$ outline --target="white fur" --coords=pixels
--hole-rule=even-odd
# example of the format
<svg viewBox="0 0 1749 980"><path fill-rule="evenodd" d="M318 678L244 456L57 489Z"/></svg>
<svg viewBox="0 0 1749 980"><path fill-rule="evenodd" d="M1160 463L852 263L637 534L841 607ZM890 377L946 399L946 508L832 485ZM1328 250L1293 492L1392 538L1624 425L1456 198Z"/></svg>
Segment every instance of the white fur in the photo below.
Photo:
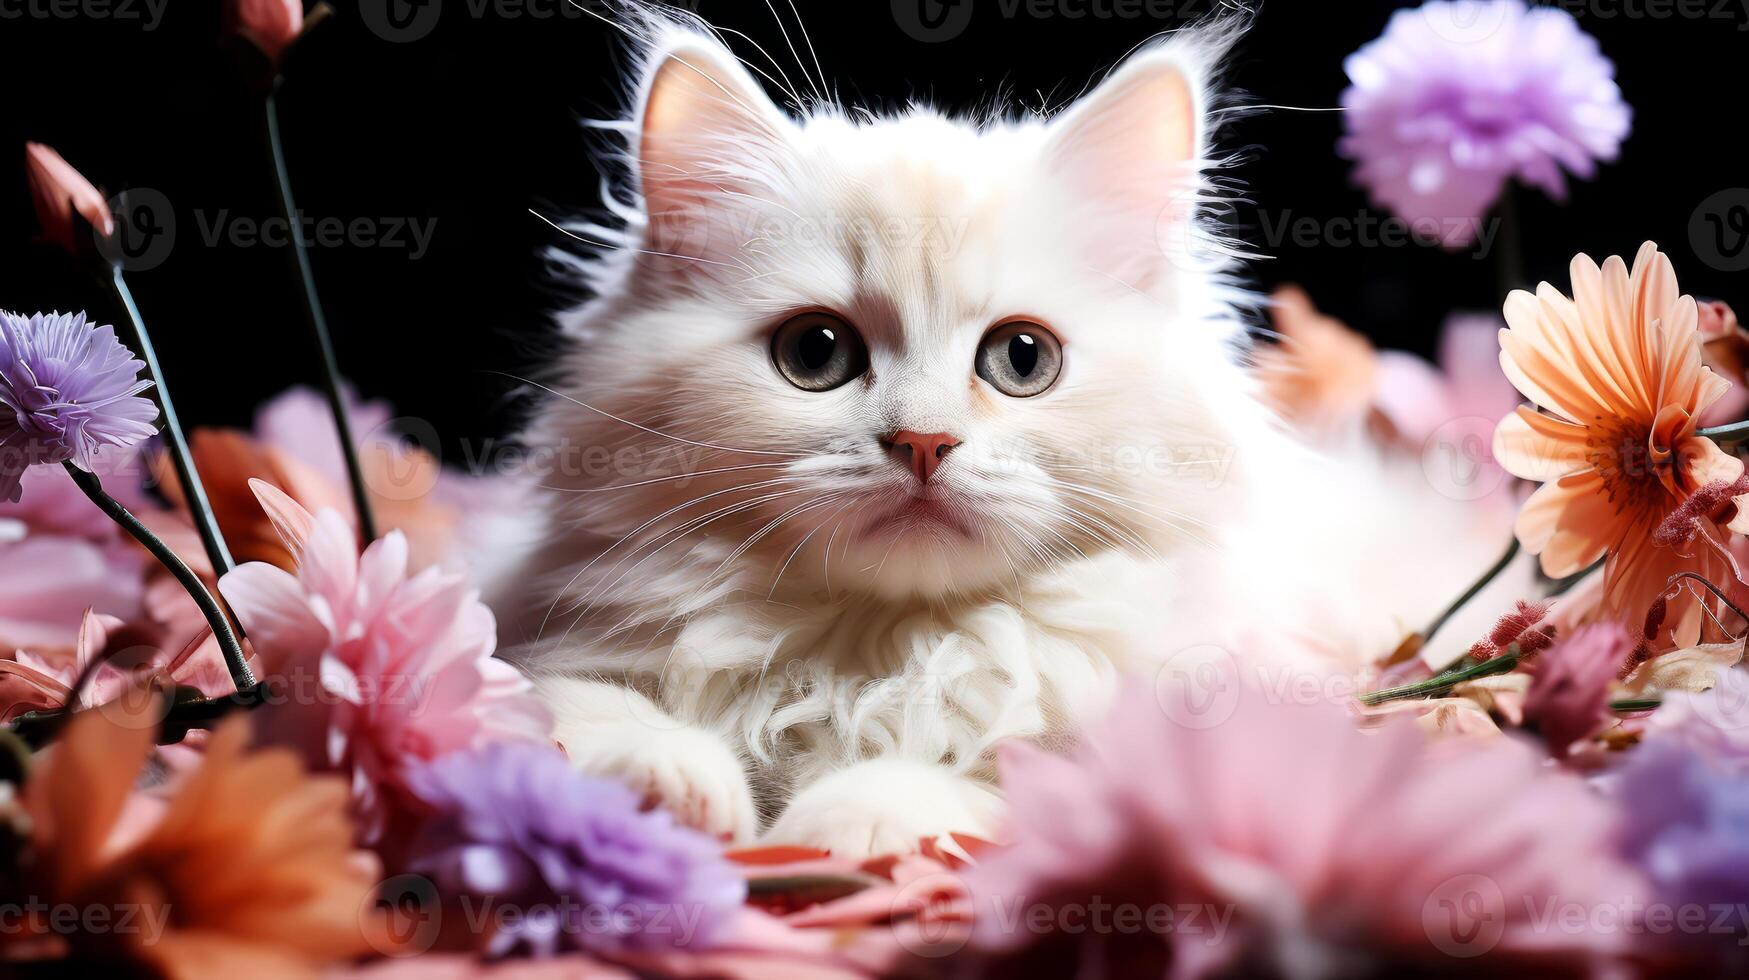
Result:
<svg viewBox="0 0 1749 980"><path fill-rule="evenodd" d="M560 717L560 739L584 767L630 779L713 833L749 837L755 797L775 839L862 851L912 844L919 835L992 829L990 746L1003 737L1067 737L1130 675L1146 684L1177 649L1214 642L1299 671L1348 670L1381 653L1493 555L1495 540L1457 537L1450 572L1379 567L1394 602L1366 601L1349 559L1390 562L1384 540L1401 550L1386 507L1417 479L1319 462L1281 436L1253 395L1220 241L1199 217L1208 161L1211 71L1225 41L1219 28L1151 44L1060 117L957 121L921 107L883 119L818 106L792 122L714 40L674 28L655 31L630 134L641 201L623 206L625 248L585 265L598 297L564 320L574 346L550 375L551 396L528 439L561 460L547 496L547 539L513 581L523 601L519 656ZM824 394L794 389L770 365L769 332L791 312L817 308L842 314L868 338L872 371ZM997 320L1022 315L1050 325L1065 342L1064 375L1049 393L1009 399L973 375L975 344ZM962 441L926 488L876 442L895 429L952 433ZM934 525L876 532L881 516L910 495L938 495L970 529L964 536ZM1462 513L1420 484L1417 507L1446 524Z"/></svg>

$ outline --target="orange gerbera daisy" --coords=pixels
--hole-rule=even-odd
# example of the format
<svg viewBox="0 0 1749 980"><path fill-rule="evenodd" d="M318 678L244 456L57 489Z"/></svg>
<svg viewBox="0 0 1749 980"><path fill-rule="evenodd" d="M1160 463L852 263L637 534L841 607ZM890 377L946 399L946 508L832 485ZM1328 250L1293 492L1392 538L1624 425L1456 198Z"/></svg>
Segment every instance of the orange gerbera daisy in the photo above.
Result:
<svg viewBox="0 0 1749 980"><path fill-rule="evenodd" d="M1735 481L1744 471L1743 463L1697 432L1699 416L1731 387L1703 365L1695 299L1680 293L1670 260L1649 241L1638 250L1631 273L1619 257L1610 257L1601 267L1582 254L1571 262L1572 300L1545 282L1535 294L1513 291L1503 309L1509 327L1500 333L1502 367L1517 389L1543 411L1522 406L1498 426L1493 453L1509 473L1545 484L1524 504L1515 528L1520 541L1551 577L1566 577L1608 555L1599 615L1638 627L1672 574L1690 570L1724 586L1727 567L1711 548L1695 548L1691 554L1653 543L1653 535L1665 518L1698 489L1716 481ZM1702 597L1691 588L1671 606L1666 620L1679 644L1695 641L1703 622ZM1713 518L1746 520L1726 512Z"/></svg>
<svg viewBox="0 0 1749 980"><path fill-rule="evenodd" d="M24 801L33 829L26 862L28 881L46 901L129 916L125 929L120 919L67 932L64 926L39 932L87 965L133 963L169 977L315 976L323 966L389 947L369 903L376 875L373 860L353 848L345 785L337 779L307 776L288 750L247 751L248 724L241 718L226 721L210 738L203 762L165 800L144 796L132 787L151 750L157 717L144 687L102 708L79 713L25 786Z"/></svg>

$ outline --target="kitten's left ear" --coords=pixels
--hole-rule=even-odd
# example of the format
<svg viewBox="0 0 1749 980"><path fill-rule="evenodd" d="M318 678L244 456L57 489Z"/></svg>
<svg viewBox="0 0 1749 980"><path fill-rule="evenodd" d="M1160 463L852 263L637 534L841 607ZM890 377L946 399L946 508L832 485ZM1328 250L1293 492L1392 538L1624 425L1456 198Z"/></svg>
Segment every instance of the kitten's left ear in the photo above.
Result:
<svg viewBox="0 0 1749 980"><path fill-rule="evenodd" d="M703 36L680 33L663 41L651 62L640 94L637 171L646 212L648 248L690 255L733 246L732 235L711 234L711 223L732 207L736 193L759 195L759 177L781 171L791 124L728 49Z"/></svg>
<svg viewBox="0 0 1749 980"><path fill-rule="evenodd" d="M1069 183L1074 193L1097 208L1106 224L1107 246L1128 252L1111 259L1127 267L1161 258L1160 237L1194 217L1197 190L1207 145L1210 74L1225 45L1223 40L1192 37L1159 43L1134 54L1093 91L1052 122L1046 153L1046 167Z"/></svg>

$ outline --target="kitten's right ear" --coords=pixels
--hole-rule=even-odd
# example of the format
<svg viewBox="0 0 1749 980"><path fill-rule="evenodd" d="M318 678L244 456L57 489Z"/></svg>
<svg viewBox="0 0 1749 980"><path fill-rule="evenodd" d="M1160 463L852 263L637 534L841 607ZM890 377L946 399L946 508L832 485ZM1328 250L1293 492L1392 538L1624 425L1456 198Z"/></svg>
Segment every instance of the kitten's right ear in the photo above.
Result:
<svg viewBox="0 0 1749 980"><path fill-rule="evenodd" d="M760 176L778 169L792 125L728 49L704 38L690 35L665 44L652 59L642 88L638 124L637 174L644 203L648 244L654 250L689 255L702 250L712 200L749 192Z"/></svg>

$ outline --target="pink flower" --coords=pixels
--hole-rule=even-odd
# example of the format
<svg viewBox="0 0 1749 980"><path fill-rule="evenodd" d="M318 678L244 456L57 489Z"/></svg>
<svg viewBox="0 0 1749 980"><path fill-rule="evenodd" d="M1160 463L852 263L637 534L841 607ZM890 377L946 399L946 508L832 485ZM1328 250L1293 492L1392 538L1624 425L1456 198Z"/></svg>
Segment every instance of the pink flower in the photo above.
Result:
<svg viewBox="0 0 1749 980"><path fill-rule="evenodd" d="M1749 331L1744 330L1732 308L1722 301L1702 301L1697 303L1698 321L1703 357L1708 367L1731 382L1732 388L1703 412L1700 421L1703 428L1741 421L1749 407Z"/></svg>
<svg viewBox="0 0 1749 980"><path fill-rule="evenodd" d="M550 719L532 695L528 681L506 662L493 658L496 622L462 576L436 567L409 576L407 540L393 531L358 554L351 526L337 511L325 509L314 516L272 486L255 480L254 490L298 562L296 575L262 562L246 563L222 579L219 586L246 629L282 702L266 711L263 730L271 738L297 745L314 767L349 774L366 841L380 840L390 817L405 799L405 779L416 765L457 750L507 739L548 740Z"/></svg>
<svg viewBox="0 0 1749 980"><path fill-rule="evenodd" d="M1512 738L1430 742L1413 725L1393 724L1363 733L1333 706L1271 704L1258 689L1243 689L1224 723L1189 729L1171 720L1148 694L1131 694L1068 760L1020 745L1008 748L1001 765L1015 816L1013 846L989 855L967 874L976 909L970 950L993 963L987 974L1074 975L1095 965L1106 975L1339 975L1450 967L1456 955L1484 968L1574 967L1625 943L1625 929L1606 935L1550 929L1536 916L1549 906L1620 910L1641 899L1642 882L1610 854L1614 813L1575 776L1543 767L1540 756ZM1099 907L1144 915L1139 930L1069 930ZM1147 910L1172 909L1172 923L1146 919Z"/></svg>
<svg viewBox="0 0 1749 980"><path fill-rule="evenodd" d="M105 238L113 233L113 220L105 198L92 184L50 147L37 143L26 143L26 172L38 220L44 237L70 252L76 247L72 215L76 212Z"/></svg>
<svg viewBox="0 0 1749 980"><path fill-rule="evenodd" d="M224 696L234 689L218 646L207 631L173 653L165 649L157 632L149 627L131 627L117 619L85 611L74 650L67 656L19 651L11 661L0 661L0 722L30 711L65 708L73 686L88 669L93 671L75 707L86 708L114 701L130 688L150 679L162 679L170 685L196 689L210 697Z"/></svg>
<svg viewBox="0 0 1749 980"><path fill-rule="evenodd" d="M22 499L17 502L0 501L0 658L22 649L46 656L66 656L73 650L83 615L88 608L129 621L140 616L145 559L114 523L93 505L59 467L33 467L21 474ZM132 463L120 456L98 456L96 463L106 489L132 509L145 504L135 480L126 479Z"/></svg>
<svg viewBox="0 0 1749 980"><path fill-rule="evenodd" d="M1609 718L1608 703L1610 690L1633 650L1634 641L1619 623L1601 623L1582 627L1551 648L1536 663L1536 673L1523 707L1526 721L1535 724L1555 758L1565 758L1573 745L1595 734Z"/></svg>
<svg viewBox="0 0 1749 980"><path fill-rule="evenodd" d="M256 46L275 64L279 63L285 50L301 34L304 24L304 12L301 0L234 0L229 13L236 31Z"/></svg>

